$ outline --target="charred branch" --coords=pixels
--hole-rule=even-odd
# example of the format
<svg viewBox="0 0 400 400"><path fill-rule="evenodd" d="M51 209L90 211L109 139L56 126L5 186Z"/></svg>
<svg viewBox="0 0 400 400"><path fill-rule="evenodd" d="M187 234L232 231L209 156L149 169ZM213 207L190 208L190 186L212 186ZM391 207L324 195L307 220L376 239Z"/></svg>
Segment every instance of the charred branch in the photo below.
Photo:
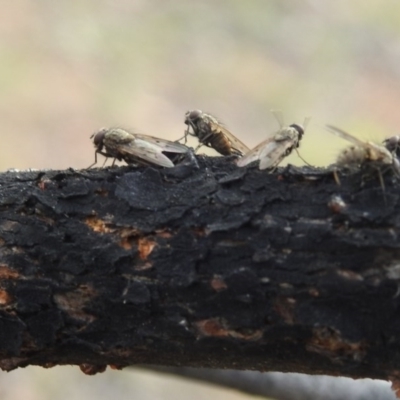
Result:
<svg viewBox="0 0 400 400"><path fill-rule="evenodd" d="M110 365L117 368L137 364L243 369L364 377L396 380L399 375L400 353L399 281L400 277L400 185L390 176L386 176L384 193L377 176L366 178L360 174L340 177L341 187L335 181L331 170L284 167L272 173L252 168L238 168L229 157L221 158L199 158L200 169L186 163L170 169L121 167L88 170L8 172L0 175L0 366L4 370L33 365L79 364L86 373L95 373Z"/></svg>

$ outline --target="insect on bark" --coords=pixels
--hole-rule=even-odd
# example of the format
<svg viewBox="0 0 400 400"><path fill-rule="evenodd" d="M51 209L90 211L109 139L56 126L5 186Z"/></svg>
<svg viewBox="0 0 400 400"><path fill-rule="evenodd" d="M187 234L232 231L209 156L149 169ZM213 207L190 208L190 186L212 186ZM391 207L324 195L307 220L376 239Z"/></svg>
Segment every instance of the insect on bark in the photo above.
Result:
<svg viewBox="0 0 400 400"><path fill-rule="evenodd" d="M116 160L124 160L127 164L150 165L157 165L169 168L174 167L174 160L177 155L187 153L191 151L188 147L182 144L146 135L127 132L126 130L119 128L102 128L91 136L96 149L95 154L95 161L89 168L97 163L97 154L100 154L107 158L114 158L113 166Z"/></svg>
<svg viewBox="0 0 400 400"><path fill-rule="evenodd" d="M391 147L395 145L394 141L390 142L390 138L384 141L385 146L380 145L370 141L363 141L337 127L330 125L326 125L327 129L333 134L354 144L353 145L341 151L338 156L336 162L337 166L343 166L354 170L358 170L366 166L374 168L378 173L379 178L383 191L384 189L384 183L381 170L386 167L389 167L397 177L400 177L400 163L395 154L396 148ZM336 171L334 171L334 176L337 183L341 184Z"/></svg>
<svg viewBox="0 0 400 400"><path fill-rule="evenodd" d="M188 127L183 138L186 144L187 136L190 135L195 136L200 143L195 150L195 152L203 145L214 149L219 153L223 155L236 155L240 156L249 151L249 148L237 138L227 129L212 115L204 113L200 110L187 111L185 115L185 123ZM189 132L191 127L193 132Z"/></svg>
<svg viewBox="0 0 400 400"><path fill-rule="evenodd" d="M277 119L280 126L280 129L247 153L242 158L236 161L239 167L243 167L255 161L259 160L259 170L276 168L280 162L294 150L298 153L299 157L301 158L297 150L299 146L310 118L306 118L303 126L299 124L292 124L288 126L284 126L282 115L279 111L272 111Z"/></svg>

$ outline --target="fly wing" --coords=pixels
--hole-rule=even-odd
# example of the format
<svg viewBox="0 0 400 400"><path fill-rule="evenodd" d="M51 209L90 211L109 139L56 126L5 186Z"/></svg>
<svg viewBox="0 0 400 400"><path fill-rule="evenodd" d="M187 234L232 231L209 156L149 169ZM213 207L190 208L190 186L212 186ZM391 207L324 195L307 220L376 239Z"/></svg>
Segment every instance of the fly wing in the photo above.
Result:
<svg viewBox="0 0 400 400"><path fill-rule="evenodd" d="M126 156L129 160L129 156L158 165L169 168L174 167L173 162L166 156L162 153L162 149L161 147L146 140L143 140L139 138L135 138L135 140L128 144L119 146L119 151L122 156Z"/></svg>
<svg viewBox="0 0 400 400"><path fill-rule="evenodd" d="M238 150L243 154L247 153L251 150L242 142L227 129L223 126L218 123L216 123L211 120L209 120L210 127L213 132L220 132L226 136L228 138L232 145L232 147Z"/></svg>
<svg viewBox="0 0 400 400"><path fill-rule="evenodd" d="M360 140L354 136L346 132L341 129L331 125L326 125L327 129L332 133L337 136L342 138L358 146L363 147L369 147L366 142L364 142Z"/></svg>
<svg viewBox="0 0 400 400"><path fill-rule="evenodd" d="M173 142L168 140L155 137L147 135L134 133L134 137L139 139L143 141L147 141L147 142L157 146L162 150L160 151L165 151L173 153L185 153L189 151L189 148L186 146L177 142Z"/></svg>
<svg viewBox="0 0 400 400"><path fill-rule="evenodd" d="M268 138L249 151L241 158L237 160L237 164L240 168L241 167L245 166L255 161L260 159L260 155L264 148L266 147L273 146L274 143L276 143L274 139L274 135L272 135L272 136Z"/></svg>
<svg viewBox="0 0 400 400"><path fill-rule="evenodd" d="M288 156L288 152L294 145L296 141L289 139L284 141L278 142L274 141L267 146L261 151L259 169L261 170L274 167L278 165L287 154Z"/></svg>
<svg viewBox="0 0 400 400"><path fill-rule="evenodd" d="M281 129L284 127L284 120L282 111L280 110L270 109L271 113L273 114L277 121Z"/></svg>

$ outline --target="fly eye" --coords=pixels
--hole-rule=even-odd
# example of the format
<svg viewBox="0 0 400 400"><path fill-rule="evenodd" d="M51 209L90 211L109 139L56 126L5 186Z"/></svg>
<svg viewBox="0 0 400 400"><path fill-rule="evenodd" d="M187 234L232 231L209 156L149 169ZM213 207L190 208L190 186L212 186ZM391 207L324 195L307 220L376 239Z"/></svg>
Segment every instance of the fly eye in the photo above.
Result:
<svg viewBox="0 0 400 400"><path fill-rule="evenodd" d="M386 147L389 151L396 151L400 145L400 137L398 136L394 136L385 140L384 143Z"/></svg>
<svg viewBox="0 0 400 400"><path fill-rule="evenodd" d="M304 130L302 126L298 124L293 124L289 126L295 129L296 129L299 134L300 138L304 133Z"/></svg>
<svg viewBox="0 0 400 400"><path fill-rule="evenodd" d="M193 110L188 113L188 117L190 120L194 120L198 119L202 115L202 111L200 110Z"/></svg>
<svg viewBox="0 0 400 400"><path fill-rule="evenodd" d="M91 137L95 136L94 137L93 141L95 146L100 148L103 146L103 142L105 134L106 134L106 130L104 129L102 129L99 131Z"/></svg>

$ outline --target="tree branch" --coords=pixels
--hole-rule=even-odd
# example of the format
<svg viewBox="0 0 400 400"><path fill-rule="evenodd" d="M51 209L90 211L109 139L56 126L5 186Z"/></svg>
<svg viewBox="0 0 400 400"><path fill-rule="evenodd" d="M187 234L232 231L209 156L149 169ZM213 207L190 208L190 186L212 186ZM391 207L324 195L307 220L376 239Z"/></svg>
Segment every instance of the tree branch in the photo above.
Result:
<svg viewBox="0 0 400 400"><path fill-rule="evenodd" d="M0 368L7 370L28 365L79 364L86 373L94 373L110 365L121 367L140 363L164 365L311 373L397 380L398 375L400 332L398 284L400 244L399 185L386 178L386 192L381 191L377 177L362 184L362 175L343 176L339 187L328 170L289 167L270 173L253 168L237 168L230 158L199 158L200 169L187 164L172 169L134 168L129 167L87 170L8 172L0 175L1 192L0 197Z"/></svg>
<svg viewBox="0 0 400 400"><path fill-rule="evenodd" d="M227 388L238 390L247 394L280 400L341 400L345 399L358 400L392 400L396 398L395 394L391 389L391 383L381 380L361 379L355 380L350 378L300 374L296 373L285 373L275 372L265 373L254 371L222 370L199 368L179 367L141 366L141 368L159 373L170 374Z"/></svg>

